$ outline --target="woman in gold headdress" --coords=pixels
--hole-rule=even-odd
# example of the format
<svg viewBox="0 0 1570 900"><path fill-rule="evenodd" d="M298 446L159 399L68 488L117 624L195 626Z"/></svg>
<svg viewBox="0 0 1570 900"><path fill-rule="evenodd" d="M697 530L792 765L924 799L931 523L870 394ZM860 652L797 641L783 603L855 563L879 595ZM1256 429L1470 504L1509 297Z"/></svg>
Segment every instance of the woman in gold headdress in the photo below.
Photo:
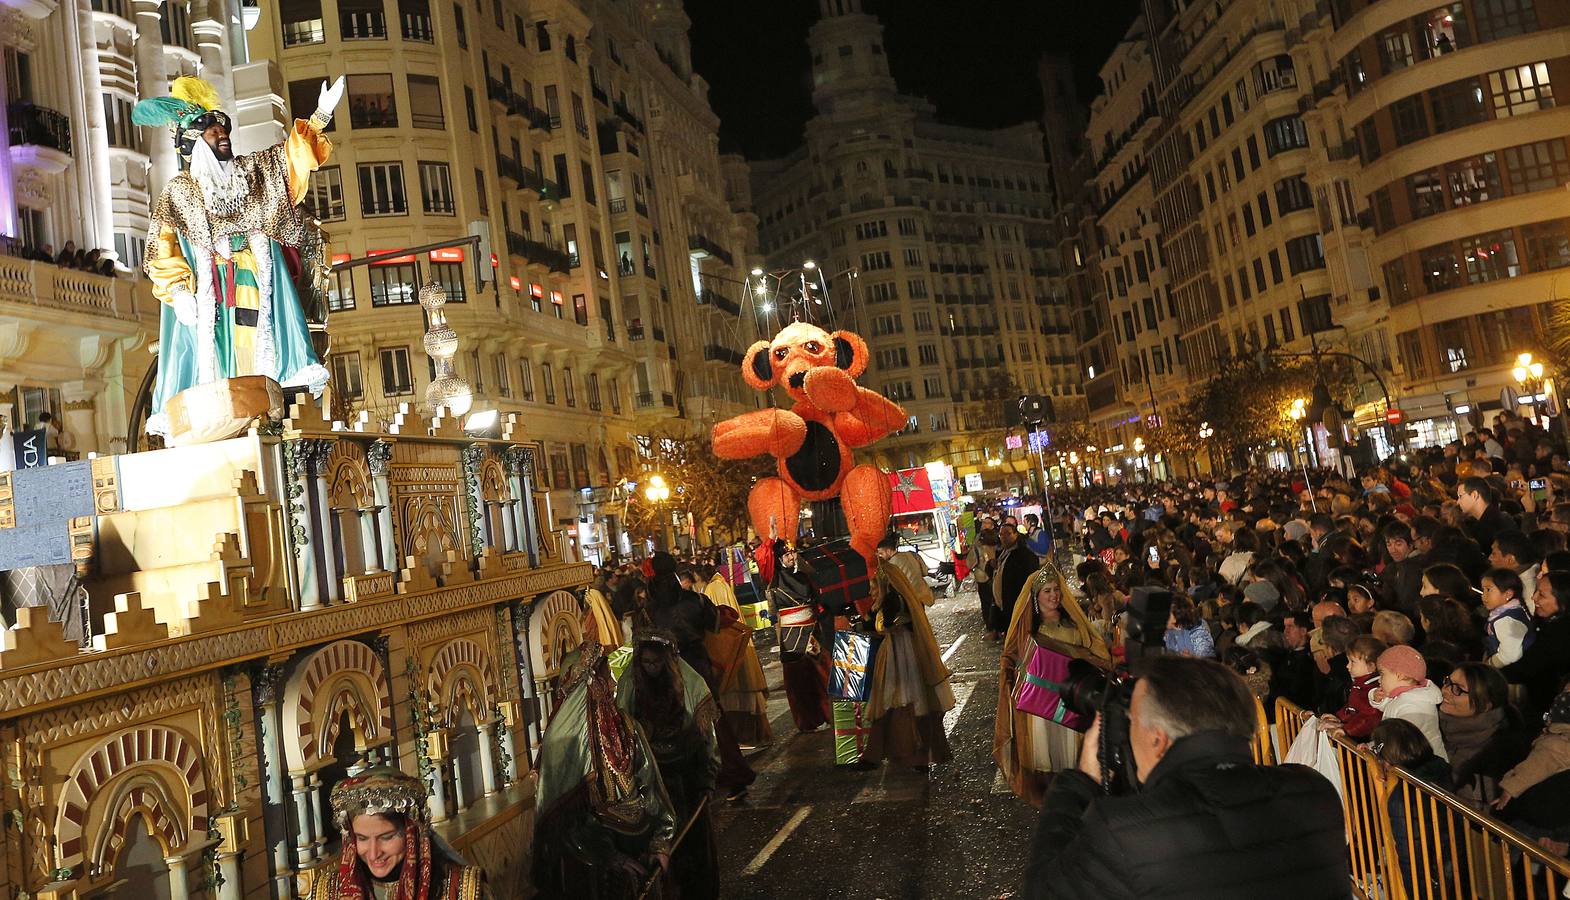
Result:
<svg viewBox="0 0 1570 900"><path fill-rule="evenodd" d="M1017 681L1030 659L1033 644L1074 658L1083 659L1103 668L1111 668L1112 659L1104 638L1082 609L1060 570L1048 563L1028 581L1016 600L1000 658L999 693L994 732L993 755L1014 793L1039 808L1053 772L1076 766L1082 735L1068 727L1016 709L1013 698Z"/></svg>
<svg viewBox="0 0 1570 900"><path fill-rule="evenodd" d="M341 835L342 848L338 867L314 882L310 895L313 900L481 900L488 897L480 868L465 864L433 835L430 828L426 786L422 780L389 766L380 766L338 782L331 791L330 804Z"/></svg>
<svg viewBox="0 0 1570 900"><path fill-rule="evenodd" d="M882 640L873 663L872 684L865 716L872 723L863 760L874 761L886 758L899 765L925 770L930 765L948 761L952 755L943 726L943 715L956 704L949 682L951 673L943 662L925 610L934 599L925 581L912 581L896 566L880 565L873 580L873 623Z"/></svg>

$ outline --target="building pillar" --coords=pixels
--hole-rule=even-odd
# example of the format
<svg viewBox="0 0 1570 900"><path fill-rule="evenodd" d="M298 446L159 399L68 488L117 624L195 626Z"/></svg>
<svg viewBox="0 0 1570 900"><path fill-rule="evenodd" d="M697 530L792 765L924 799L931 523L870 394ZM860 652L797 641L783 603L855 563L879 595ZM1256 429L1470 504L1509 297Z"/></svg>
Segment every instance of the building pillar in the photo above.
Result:
<svg viewBox="0 0 1570 900"><path fill-rule="evenodd" d="M232 81L229 77L227 58L225 52L225 25L212 17L193 21L191 25L201 63L201 76L213 84L223 102L223 109L231 111L235 108L232 92ZM215 11L222 16L227 4L220 0L209 0L207 14L211 17Z"/></svg>
<svg viewBox="0 0 1570 900"><path fill-rule="evenodd" d="M264 817L264 828L270 823L277 832L279 822L283 822L281 834L267 835L272 864L273 885L271 895L276 900L288 900L292 895L289 877L290 866L287 833L288 811L287 771L280 739L281 729L279 702L283 679L283 667L275 665L263 667L253 681L253 700L260 710L259 747L265 803L279 811L281 818Z"/></svg>
<svg viewBox="0 0 1570 900"><path fill-rule="evenodd" d="M433 778L432 791L432 823L446 820L449 815L447 804L445 780L444 775L445 761L440 759L434 759L432 774Z"/></svg>
<svg viewBox="0 0 1570 900"><path fill-rule="evenodd" d="M138 35L135 45L135 57L138 93L143 98L167 96L169 84L163 51L160 28L161 0L133 0L134 12ZM151 164L148 184L165 185L178 171L177 155L171 137L160 131L147 137L148 153ZM101 104L101 100L94 97L88 101Z"/></svg>
<svg viewBox="0 0 1570 900"><path fill-rule="evenodd" d="M382 567L382 556L380 536L378 532L378 523L379 507L372 506L357 510L357 519L359 527L362 551L363 574L369 574L380 571L386 571Z"/></svg>
<svg viewBox="0 0 1570 900"><path fill-rule="evenodd" d="M496 503L497 516L501 519L503 535L503 545L501 549L505 552L516 548L516 526L510 501Z"/></svg>
<svg viewBox="0 0 1570 900"><path fill-rule="evenodd" d="M497 723L493 721L479 725L482 791L484 796L494 795L498 791L495 764L495 756L493 742Z"/></svg>
<svg viewBox="0 0 1570 900"><path fill-rule="evenodd" d="M218 900L242 900L243 895L242 872L240 864L241 853L232 851L219 852L217 859L223 882L219 889Z"/></svg>
<svg viewBox="0 0 1570 900"><path fill-rule="evenodd" d="M510 786L516 783L520 770L517 756L516 745L513 729L504 723L500 730L502 745L508 760L503 776L505 785Z"/></svg>

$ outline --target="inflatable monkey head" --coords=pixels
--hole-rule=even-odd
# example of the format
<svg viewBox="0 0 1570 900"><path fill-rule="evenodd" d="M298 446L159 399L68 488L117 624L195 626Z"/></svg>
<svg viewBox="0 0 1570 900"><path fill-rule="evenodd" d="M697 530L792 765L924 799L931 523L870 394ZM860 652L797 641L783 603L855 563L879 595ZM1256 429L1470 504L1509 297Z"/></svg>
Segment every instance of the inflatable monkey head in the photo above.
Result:
<svg viewBox="0 0 1570 900"><path fill-rule="evenodd" d="M750 347L742 363L742 374L745 382L757 390L767 390L779 383L797 403L806 400L805 382L808 371L820 367L834 367L844 370L853 378L858 378L867 368L869 352L864 340L857 334L846 331L828 332L812 323L794 322L784 328L770 342L758 341Z"/></svg>

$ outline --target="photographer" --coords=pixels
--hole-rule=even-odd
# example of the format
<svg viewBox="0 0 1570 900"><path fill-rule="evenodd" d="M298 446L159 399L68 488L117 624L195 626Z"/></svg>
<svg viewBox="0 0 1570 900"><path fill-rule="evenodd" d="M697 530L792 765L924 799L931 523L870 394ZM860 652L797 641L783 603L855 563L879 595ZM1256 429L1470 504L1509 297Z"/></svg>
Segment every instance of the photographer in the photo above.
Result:
<svg viewBox="0 0 1570 900"><path fill-rule="evenodd" d="M1240 677L1214 661L1173 657L1147 658L1128 704L1129 734L1140 791L1127 796L1106 796L1101 793L1100 716L1085 737L1077 770L1059 774L1047 794L1036 830L1023 894L1024 898L1202 896L1208 898L1342 898L1350 896L1343 814L1336 791L1321 775L1300 766L1258 766L1253 763L1249 745L1256 721L1252 697Z"/></svg>

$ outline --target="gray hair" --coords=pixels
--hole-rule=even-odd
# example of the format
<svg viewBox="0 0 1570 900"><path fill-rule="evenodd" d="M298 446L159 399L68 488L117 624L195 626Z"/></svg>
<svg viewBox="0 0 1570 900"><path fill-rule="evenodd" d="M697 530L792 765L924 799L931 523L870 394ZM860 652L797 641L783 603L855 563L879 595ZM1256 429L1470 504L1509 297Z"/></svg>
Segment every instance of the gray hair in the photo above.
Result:
<svg viewBox="0 0 1570 900"><path fill-rule="evenodd" d="M1138 676L1145 686L1141 725L1165 732L1173 741L1201 732L1218 731L1247 740L1253 738L1256 722L1254 699L1245 682L1229 668L1212 660L1170 656L1157 656L1144 659Z"/></svg>

